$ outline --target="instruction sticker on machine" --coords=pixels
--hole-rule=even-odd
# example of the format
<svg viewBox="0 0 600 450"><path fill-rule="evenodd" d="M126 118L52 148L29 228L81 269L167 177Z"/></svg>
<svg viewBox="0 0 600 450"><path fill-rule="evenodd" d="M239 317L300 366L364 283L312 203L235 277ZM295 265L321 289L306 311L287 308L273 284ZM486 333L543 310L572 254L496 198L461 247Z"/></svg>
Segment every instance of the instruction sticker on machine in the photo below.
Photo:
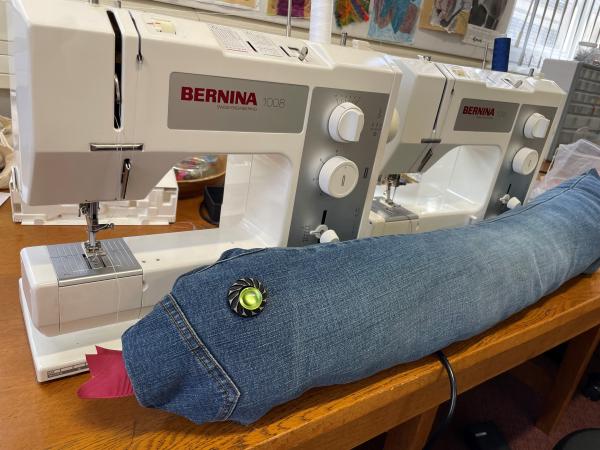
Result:
<svg viewBox="0 0 600 450"><path fill-rule="evenodd" d="M308 86L268 82L173 72L170 77L168 113L168 127L172 129L288 133L300 133L303 128L309 90Z"/></svg>
<svg viewBox="0 0 600 450"><path fill-rule="evenodd" d="M497 132L511 132L516 116L520 104L514 103L465 98L461 102L454 127L455 131Z"/></svg>

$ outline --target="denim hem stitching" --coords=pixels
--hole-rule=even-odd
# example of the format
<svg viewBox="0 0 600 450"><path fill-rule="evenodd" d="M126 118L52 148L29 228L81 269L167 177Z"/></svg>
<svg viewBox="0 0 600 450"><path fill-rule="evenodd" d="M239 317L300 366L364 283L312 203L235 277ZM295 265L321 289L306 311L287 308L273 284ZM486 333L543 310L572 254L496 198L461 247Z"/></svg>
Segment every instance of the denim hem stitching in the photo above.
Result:
<svg viewBox="0 0 600 450"><path fill-rule="evenodd" d="M233 412L241 395L239 390L233 381L211 353L199 337L189 322L172 294L168 294L165 298L161 305L176 328L189 350L204 367L209 375L215 383L217 389L222 396L224 401L219 410L216 420L227 420Z"/></svg>
<svg viewBox="0 0 600 450"><path fill-rule="evenodd" d="M182 278L191 275L207 270L221 263L233 260L238 258L244 256L260 252L265 250L268 248L261 248L257 249L251 250L241 254L235 255L225 259L219 260L209 265L197 268L190 271L179 276L175 281L174 285Z"/></svg>
<svg viewBox="0 0 600 450"><path fill-rule="evenodd" d="M522 213L534 208L539 205L542 205L546 203L555 199L563 194L576 188L577 185L590 175L588 174L584 174L579 177L579 179L574 179L573 184L562 190L551 197L540 202L530 204L519 209L514 211L513 214L507 215L503 214L495 218L487 220L480 222L480 225L483 225L505 219Z"/></svg>

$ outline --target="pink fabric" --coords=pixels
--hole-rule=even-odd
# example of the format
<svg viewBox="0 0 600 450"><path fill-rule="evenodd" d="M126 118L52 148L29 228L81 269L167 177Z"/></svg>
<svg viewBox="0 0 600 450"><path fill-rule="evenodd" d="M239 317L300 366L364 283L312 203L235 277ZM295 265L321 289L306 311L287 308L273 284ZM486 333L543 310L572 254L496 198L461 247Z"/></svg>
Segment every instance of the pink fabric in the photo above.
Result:
<svg viewBox="0 0 600 450"><path fill-rule="evenodd" d="M124 362L121 351L108 349L96 346L97 354L90 354L86 355L86 360L92 377L82 385L77 392L79 397L84 399L101 398L116 398L130 396L134 394L130 380L126 371Z"/></svg>

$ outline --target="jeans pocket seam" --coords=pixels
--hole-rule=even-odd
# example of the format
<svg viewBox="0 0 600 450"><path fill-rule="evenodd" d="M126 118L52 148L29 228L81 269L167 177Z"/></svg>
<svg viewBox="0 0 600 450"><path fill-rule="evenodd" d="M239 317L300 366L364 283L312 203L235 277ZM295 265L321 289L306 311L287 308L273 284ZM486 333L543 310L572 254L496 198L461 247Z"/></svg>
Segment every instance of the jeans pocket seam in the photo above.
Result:
<svg viewBox="0 0 600 450"><path fill-rule="evenodd" d="M198 362L200 362L213 382L223 399L223 403L220 407L216 420L227 420L233 412L241 395L239 389L224 369L210 352L191 325L172 294L168 294L161 304L167 315L174 325L186 346Z"/></svg>

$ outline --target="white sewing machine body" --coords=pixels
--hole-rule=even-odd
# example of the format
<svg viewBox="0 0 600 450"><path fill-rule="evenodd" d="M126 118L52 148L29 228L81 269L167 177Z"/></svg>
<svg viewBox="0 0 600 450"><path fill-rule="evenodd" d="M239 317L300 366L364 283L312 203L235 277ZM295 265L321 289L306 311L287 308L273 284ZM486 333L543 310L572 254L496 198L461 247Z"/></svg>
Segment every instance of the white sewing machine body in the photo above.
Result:
<svg viewBox="0 0 600 450"><path fill-rule="evenodd" d="M383 175L419 172L420 180L396 187L392 201L387 201L385 186L378 185L370 219L373 227L372 235L424 232L436 229L461 226L500 214L510 207L527 200L529 190L549 149L564 100L566 94L553 82L548 80L419 60L393 58L393 62L401 68L403 76L397 103L397 130L391 134L384 157Z"/></svg>
<svg viewBox="0 0 600 450"><path fill-rule="evenodd" d="M21 302L39 382L87 370L84 357L96 344L119 349L121 333L151 309L169 291L176 277L194 268L214 262L227 249L278 246L301 246L319 242L312 232L321 224L333 229L342 240L369 235L368 217L383 151L401 74L382 54L143 13L67 1L13 0L9 22L13 38L12 91L16 146L20 157L18 185L24 201L32 205L142 199L171 166L193 153L229 154L220 228L101 241L105 256L89 259L82 243L26 248L22 250Z"/></svg>
<svg viewBox="0 0 600 450"><path fill-rule="evenodd" d="M168 225L176 221L178 194L178 187L175 175L173 170L169 170L165 175L144 199L100 202L100 213L103 219L110 221L116 225ZM86 224L85 218L80 215L78 204L68 204L33 206L23 202L20 193L12 179L9 185L13 222L25 225L77 225L82 226Z"/></svg>

